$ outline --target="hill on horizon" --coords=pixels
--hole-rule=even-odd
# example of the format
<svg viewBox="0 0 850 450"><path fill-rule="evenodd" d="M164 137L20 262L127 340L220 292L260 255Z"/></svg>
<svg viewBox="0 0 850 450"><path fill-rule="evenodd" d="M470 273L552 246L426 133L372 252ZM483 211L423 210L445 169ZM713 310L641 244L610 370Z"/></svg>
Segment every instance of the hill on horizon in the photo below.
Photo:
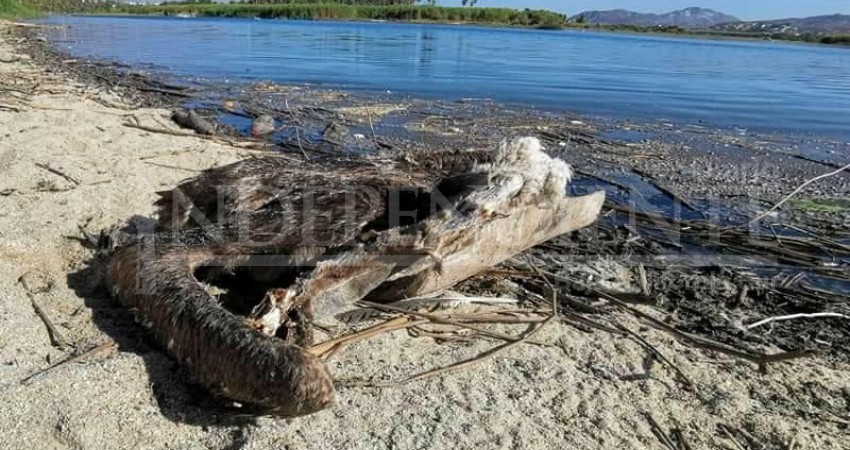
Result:
<svg viewBox="0 0 850 450"><path fill-rule="evenodd" d="M631 25L647 27L658 26L677 26L685 28L706 28L721 24L741 21L737 18L711 9L693 7L661 14L641 13L620 9L601 11L586 11L571 17L572 22L583 18L585 23L594 24L619 25Z"/></svg>
<svg viewBox="0 0 850 450"><path fill-rule="evenodd" d="M806 34L826 35L845 34L850 34L850 15L835 14L802 18L793 18L774 20L718 24L712 27L713 30L733 32L750 33L779 34L799 35Z"/></svg>

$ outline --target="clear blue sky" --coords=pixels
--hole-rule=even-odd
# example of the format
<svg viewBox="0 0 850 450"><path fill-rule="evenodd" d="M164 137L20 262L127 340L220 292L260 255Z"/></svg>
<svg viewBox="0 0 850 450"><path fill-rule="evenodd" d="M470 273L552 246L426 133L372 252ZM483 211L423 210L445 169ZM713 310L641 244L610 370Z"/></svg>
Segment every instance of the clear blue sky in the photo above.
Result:
<svg viewBox="0 0 850 450"><path fill-rule="evenodd" d="M714 9L747 20L772 19L794 17L804 17L837 13L850 14L850 0L634 0L630 1L624 0L478 0L478 6L506 6L518 8L544 8L564 12L571 15L585 10L626 9L641 12L666 12L692 6L696 6ZM448 5L460 4L460 0L440 0L439 4Z"/></svg>

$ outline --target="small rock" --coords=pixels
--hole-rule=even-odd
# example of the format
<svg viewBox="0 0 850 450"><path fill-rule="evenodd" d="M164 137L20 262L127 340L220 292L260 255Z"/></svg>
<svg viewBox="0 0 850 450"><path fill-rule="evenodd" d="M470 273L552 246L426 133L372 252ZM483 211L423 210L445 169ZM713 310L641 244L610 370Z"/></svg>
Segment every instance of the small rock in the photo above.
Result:
<svg viewBox="0 0 850 450"><path fill-rule="evenodd" d="M272 116L268 115L261 115L253 120L251 131L251 135L254 137L259 137L267 135L275 131L275 120Z"/></svg>
<svg viewBox="0 0 850 450"><path fill-rule="evenodd" d="M206 135L215 135L215 127L208 121L202 117L193 110L177 110L172 113L171 119L181 127L193 130L199 134Z"/></svg>

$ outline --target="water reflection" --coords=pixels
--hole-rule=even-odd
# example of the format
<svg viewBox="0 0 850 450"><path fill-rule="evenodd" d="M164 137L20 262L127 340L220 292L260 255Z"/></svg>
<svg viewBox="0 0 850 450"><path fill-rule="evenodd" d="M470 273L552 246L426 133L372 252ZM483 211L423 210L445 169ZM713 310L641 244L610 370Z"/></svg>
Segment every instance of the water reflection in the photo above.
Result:
<svg viewBox="0 0 850 450"><path fill-rule="evenodd" d="M112 17L53 17L47 21L70 26L52 31L52 38L74 54L109 58L133 64L148 63L167 67L178 73L220 79L265 79L285 83L314 83L349 88L448 98L479 97L623 118L657 118L835 136L850 137L850 50L839 48L790 44L665 38L651 36L427 25L263 20Z"/></svg>

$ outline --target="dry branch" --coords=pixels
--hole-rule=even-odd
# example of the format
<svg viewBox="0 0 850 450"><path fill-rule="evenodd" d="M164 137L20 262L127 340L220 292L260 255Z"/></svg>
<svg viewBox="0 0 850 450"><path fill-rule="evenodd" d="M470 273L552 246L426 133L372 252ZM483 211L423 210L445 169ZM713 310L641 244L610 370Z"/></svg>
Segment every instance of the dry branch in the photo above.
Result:
<svg viewBox="0 0 850 450"><path fill-rule="evenodd" d="M82 183L77 179L44 163L39 163L35 163L36 166L61 177L77 186Z"/></svg>
<svg viewBox="0 0 850 450"><path fill-rule="evenodd" d="M242 149L262 149L266 147L266 144L256 141L235 141L218 137L171 130L146 126L137 123L125 122L123 126L134 128L149 132L164 134L181 137L191 137L209 141Z"/></svg>
<svg viewBox="0 0 850 450"><path fill-rule="evenodd" d="M331 354L336 352L342 347L374 337L387 332L408 328L423 324L429 322L425 320L412 321L409 317L398 317L378 325L338 338L310 347L307 351L318 357L325 359Z"/></svg>
<svg viewBox="0 0 850 450"><path fill-rule="evenodd" d="M846 171L850 171L850 164L848 164L834 171L820 175L808 180L802 184L791 193L786 196L778 202L771 208L750 221L745 225L749 226L757 222L766 217L778 209L784 204L808 186L820 180L834 176Z"/></svg>
<svg viewBox="0 0 850 450"><path fill-rule="evenodd" d="M25 385L30 383L34 378L52 371L62 366L73 363L80 362L93 357L103 355L108 355L118 348L115 342L110 340L94 347L76 356L69 358L47 368L38 371L22 380L21 383Z"/></svg>
<svg viewBox="0 0 850 450"><path fill-rule="evenodd" d="M838 313L824 312L826 313L800 314L796 314L781 316L767 318L744 327L748 330L751 330L768 324L774 322L801 319L833 318L850 319L850 316Z"/></svg>

